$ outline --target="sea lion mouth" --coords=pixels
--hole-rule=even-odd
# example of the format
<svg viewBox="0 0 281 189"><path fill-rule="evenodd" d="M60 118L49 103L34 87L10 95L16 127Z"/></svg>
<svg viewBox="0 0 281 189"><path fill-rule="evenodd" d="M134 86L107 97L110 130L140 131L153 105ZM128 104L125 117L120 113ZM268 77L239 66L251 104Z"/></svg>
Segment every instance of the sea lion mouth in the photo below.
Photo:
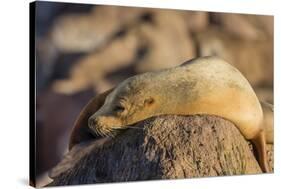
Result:
<svg viewBox="0 0 281 189"><path fill-rule="evenodd" d="M118 125L113 125L109 126L101 123L101 122L97 120L99 119L91 118L88 121L88 126L92 134L95 135L105 137L114 137L123 132L129 129L143 129L141 128L133 126L136 124L125 125L121 125L117 126Z"/></svg>
<svg viewBox="0 0 281 189"><path fill-rule="evenodd" d="M88 126L92 134L99 136L106 137L115 137L120 131L124 129L124 126L114 126L103 124L103 122L96 118L89 118L88 122Z"/></svg>

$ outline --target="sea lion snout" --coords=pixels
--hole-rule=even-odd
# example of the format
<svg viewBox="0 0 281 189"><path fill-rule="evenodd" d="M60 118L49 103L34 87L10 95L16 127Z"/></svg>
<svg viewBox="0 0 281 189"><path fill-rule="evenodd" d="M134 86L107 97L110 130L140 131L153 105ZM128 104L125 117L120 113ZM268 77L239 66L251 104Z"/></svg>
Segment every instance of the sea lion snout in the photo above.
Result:
<svg viewBox="0 0 281 189"><path fill-rule="evenodd" d="M91 131L96 134L100 136L113 136L117 129L120 129L121 124L122 126L121 120L116 117L112 116L100 116L92 115L88 120L88 126Z"/></svg>
<svg viewBox="0 0 281 189"><path fill-rule="evenodd" d="M91 117L88 119L88 125L91 130L94 130L95 125L97 125L97 120L95 118Z"/></svg>
<svg viewBox="0 0 281 189"><path fill-rule="evenodd" d="M92 133L99 136L101 135L100 130L100 125L98 121L97 117L91 116L88 120L88 127Z"/></svg>

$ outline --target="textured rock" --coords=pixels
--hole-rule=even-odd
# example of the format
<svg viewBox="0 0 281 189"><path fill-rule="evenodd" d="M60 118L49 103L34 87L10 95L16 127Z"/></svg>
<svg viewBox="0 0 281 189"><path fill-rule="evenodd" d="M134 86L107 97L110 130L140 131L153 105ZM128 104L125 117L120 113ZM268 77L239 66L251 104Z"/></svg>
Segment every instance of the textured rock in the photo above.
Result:
<svg viewBox="0 0 281 189"><path fill-rule="evenodd" d="M252 174L261 173L260 168L247 142L233 124L226 120L215 116L200 115L190 116L169 116L161 116L149 119L139 123L134 126L135 129L130 129L119 135L115 139L105 138L74 147L57 167L53 169L50 175L55 179L50 185L66 185L91 183L117 182L143 180L166 179L172 179L229 175ZM270 161L273 162L272 156Z"/></svg>

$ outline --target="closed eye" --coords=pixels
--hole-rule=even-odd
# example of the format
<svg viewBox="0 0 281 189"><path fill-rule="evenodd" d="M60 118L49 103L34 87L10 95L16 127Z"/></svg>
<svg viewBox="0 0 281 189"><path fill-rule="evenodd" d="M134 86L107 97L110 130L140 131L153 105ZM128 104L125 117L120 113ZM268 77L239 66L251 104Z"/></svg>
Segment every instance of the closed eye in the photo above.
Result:
<svg viewBox="0 0 281 189"><path fill-rule="evenodd" d="M116 105L118 106L115 106L114 111L116 112L120 112L120 113L124 111L125 109L126 108L120 105Z"/></svg>

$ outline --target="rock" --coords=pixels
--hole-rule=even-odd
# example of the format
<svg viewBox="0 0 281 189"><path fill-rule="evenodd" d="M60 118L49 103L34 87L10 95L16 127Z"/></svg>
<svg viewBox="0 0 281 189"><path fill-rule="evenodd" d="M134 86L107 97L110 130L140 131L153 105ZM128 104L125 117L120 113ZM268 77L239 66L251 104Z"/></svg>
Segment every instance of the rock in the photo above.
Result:
<svg viewBox="0 0 281 189"><path fill-rule="evenodd" d="M50 176L55 180L48 186L114 182L165 179L173 179L230 175L253 174L261 173L260 168L247 142L243 137L235 126L231 122L215 116L203 115L185 116L167 115L148 119L137 124L133 128L122 133L115 138L103 138L98 140L75 146L61 162L51 171ZM272 167L273 157L270 157Z"/></svg>

